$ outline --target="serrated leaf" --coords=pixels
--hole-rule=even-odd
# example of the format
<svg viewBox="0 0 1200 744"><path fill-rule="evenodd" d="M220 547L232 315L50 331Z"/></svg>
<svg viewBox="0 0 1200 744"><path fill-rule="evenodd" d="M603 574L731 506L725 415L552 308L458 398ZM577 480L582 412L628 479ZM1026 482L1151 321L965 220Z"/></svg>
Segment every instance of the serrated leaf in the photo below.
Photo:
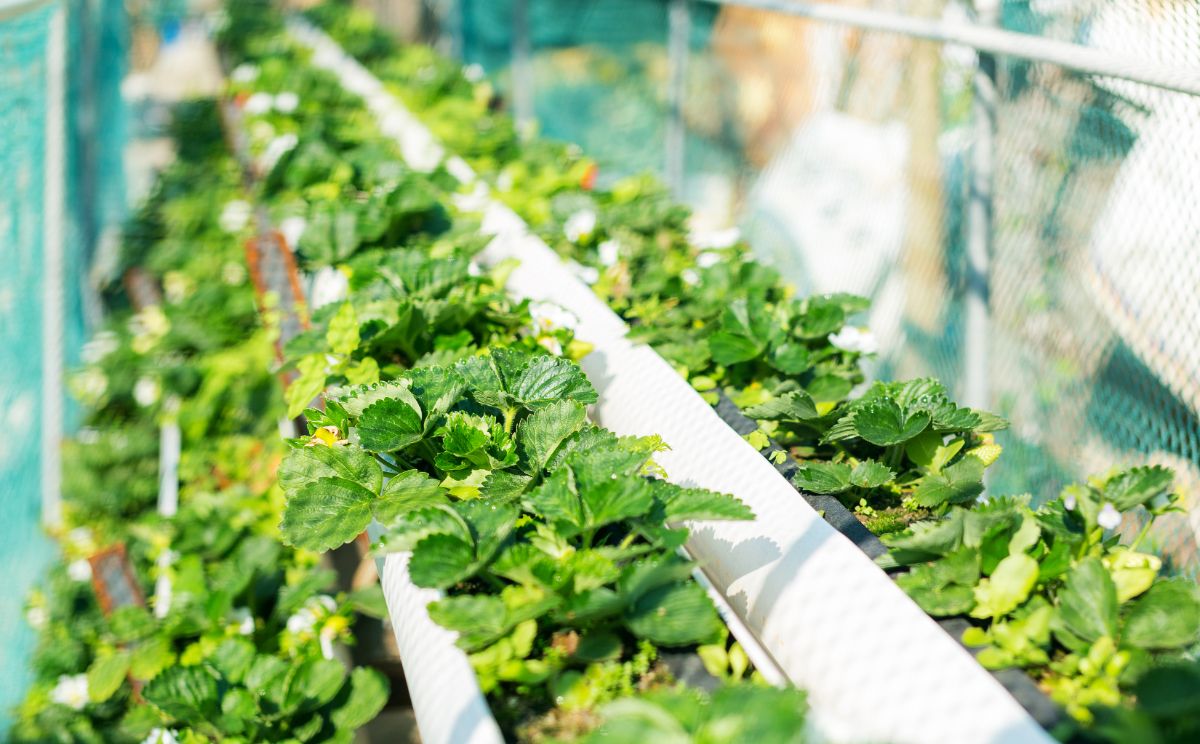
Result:
<svg viewBox="0 0 1200 744"><path fill-rule="evenodd" d="M1200 639L1200 599L1196 585L1192 582L1180 579L1158 581L1141 597L1133 601L1125 618L1122 631L1122 641L1126 644L1145 649L1167 649L1188 647Z"/></svg>
<svg viewBox="0 0 1200 744"><path fill-rule="evenodd" d="M1024 553L1015 553L1003 558L988 578L982 579L974 591L976 606L970 615L979 618L998 618L1011 612L1026 600L1036 583L1038 575L1038 562Z"/></svg>
<svg viewBox="0 0 1200 744"><path fill-rule="evenodd" d="M536 408L556 403L561 400L568 400L588 404L596 402L598 395L580 368L574 363L563 358L548 356L537 356L526 366L510 389L513 396L529 408Z"/></svg>
<svg viewBox="0 0 1200 744"><path fill-rule="evenodd" d="M423 587L446 588L467 578L474 574L476 567L474 546L455 536L444 534L435 534L424 537L416 545L408 568L414 584Z"/></svg>
<svg viewBox="0 0 1200 744"><path fill-rule="evenodd" d="M322 478L294 492L286 503L280 528L285 542L294 546L321 552L351 541L367 527L371 520L374 494L356 483L339 478Z"/></svg>
<svg viewBox="0 0 1200 744"><path fill-rule="evenodd" d="M346 670L341 661L333 659L315 658L305 661L297 673L296 686L310 703L307 707L311 709L324 705L335 697L341 688L346 677Z"/></svg>
<svg viewBox="0 0 1200 744"><path fill-rule="evenodd" d="M217 681L209 670L201 666L175 666L164 670L144 687L142 694L146 701L158 708L168 715L188 723L199 723L215 716L218 708L218 688Z"/></svg>
<svg viewBox="0 0 1200 744"><path fill-rule="evenodd" d="M379 499L374 502L373 510L376 520L385 525L391 524L403 513L448 502L447 496L436 480L417 470L407 470L392 476L383 490Z"/></svg>
<svg viewBox="0 0 1200 744"><path fill-rule="evenodd" d="M787 393L781 397L771 399L765 403L747 408L743 411L746 416L758 420L802 421L814 418L819 416L814 400L807 392L798 390Z"/></svg>
<svg viewBox="0 0 1200 744"><path fill-rule="evenodd" d="M753 514L749 507L734 496L699 488L687 488L659 480L651 481L654 497L663 505L664 521L673 522L684 520L746 520L753 519Z"/></svg>
<svg viewBox="0 0 1200 744"><path fill-rule="evenodd" d="M718 331L710 336L707 341L712 357L718 364L729 365L751 360L762 354L764 346L754 339L723 331Z"/></svg>
<svg viewBox="0 0 1200 744"><path fill-rule="evenodd" d="M218 646L211 657L211 662L226 680L235 684L241 683L251 666L255 658L255 648L252 642L241 639L227 639Z"/></svg>
<svg viewBox="0 0 1200 744"><path fill-rule="evenodd" d="M372 452L391 452L408 446L421 440L424 435L421 413L408 402L395 398L387 398L376 401L363 410L356 427L363 448Z"/></svg>
<svg viewBox="0 0 1200 744"><path fill-rule="evenodd" d="M809 462L801 465L793 479L793 483L798 487L811 493L828 494L836 494L849 490L852 486L850 479L853 470L848 464L828 462Z"/></svg>
<svg viewBox="0 0 1200 744"><path fill-rule="evenodd" d="M377 671L364 667L357 667L351 674L349 686L350 692L348 697L332 711L330 718L335 726L343 730L352 731L371 721L383 708L387 701L389 693L389 686L385 677Z"/></svg>
<svg viewBox="0 0 1200 744"><path fill-rule="evenodd" d="M932 473L923 477L912 495L916 504L930 508L972 501L984 491L983 479L984 467L982 462L972 456L968 456L938 473Z"/></svg>
<svg viewBox="0 0 1200 744"><path fill-rule="evenodd" d="M930 414L922 410L908 414L894 401L888 398L883 398L868 403L858 408L853 419L853 427L858 436L874 445L886 447L906 442L919 434L929 426L931 419Z"/></svg>
<svg viewBox="0 0 1200 744"><path fill-rule="evenodd" d="M645 593L632 605L626 618L626 624L634 635L662 645L677 646L712 642L720 637L724 628L711 601L702 587L693 582L667 584Z"/></svg>
<svg viewBox="0 0 1200 744"><path fill-rule="evenodd" d="M877 488L889 482L895 477L895 473L885 465L877 461L871 460L866 460L859 463L849 475L850 482L855 486L868 489Z"/></svg>
<svg viewBox="0 0 1200 744"><path fill-rule="evenodd" d="M154 636L139 643L132 649L129 674L137 680L147 681L151 679L174 661L174 655L169 640L162 636Z"/></svg>
<svg viewBox="0 0 1200 744"><path fill-rule="evenodd" d="M1171 491L1175 474L1171 469L1161 466L1143 466L1132 468L1120 473L1108 480L1104 487L1105 499L1111 502L1118 511L1124 512L1149 502L1158 496Z"/></svg>
<svg viewBox="0 0 1200 744"><path fill-rule="evenodd" d="M353 305L348 302L343 302L330 320L326 334L326 342L332 354L348 355L357 349L360 341L358 320Z"/></svg>
<svg viewBox="0 0 1200 744"><path fill-rule="evenodd" d="M770 364L780 371L790 375L797 375L809 368L809 353L807 347L800 343L788 341L772 349L769 358Z"/></svg>
<svg viewBox="0 0 1200 744"><path fill-rule="evenodd" d="M110 654L97 657L87 670L88 698L92 703L101 703L112 697L122 685L130 668L130 654L123 650L118 650Z"/></svg>
<svg viewBox="0 0 1200 744"><path fill-rule="evenodd" d="M382 484L382 471L377 461L369 454L353 447L316 445L291 448L279 466L278 473L279 482L285 493L289 494L321 478L335 477L356 483L373 492L378 492Z"/></svg>
<svg viewBox="0 0 1200 744"><path fill-rule="evenodd" d="M287 405L287 418L293 418L299 416L309 405L316 398L324 391L326 384L326 373L327 361L324 354L312 354L304 357L297 364L299 375L289 384L285 393L285 401Z"/></svg>
<svg viewBox="0 0 1200 744"><path fill-rule="evenodd" d="M488 475L480 489L480 498L500 502L507 502L520 498L532 479L528 476L507 471L493 471Z"/></svg>
<svg viewBox="0 0 1200 744"><path fill-rule="evenodd" d="M1102 637L1117 637L1118 605L1115 585L1099 558L1089 557L1078 563L1065 579L1063 588L1059 593L1056 617L1068 631L1089 642L1094 642Z"/></svg>
<svg viewBox="0 0 1200 744"><path fill-rule="evenodd" d="M550 404L534 413L525 420L518 429L518 439L526 463L525 470L529 475L539 475L563 441L582 428L586 421L586 410L582 404L571 400L561 400Z"/></svg>

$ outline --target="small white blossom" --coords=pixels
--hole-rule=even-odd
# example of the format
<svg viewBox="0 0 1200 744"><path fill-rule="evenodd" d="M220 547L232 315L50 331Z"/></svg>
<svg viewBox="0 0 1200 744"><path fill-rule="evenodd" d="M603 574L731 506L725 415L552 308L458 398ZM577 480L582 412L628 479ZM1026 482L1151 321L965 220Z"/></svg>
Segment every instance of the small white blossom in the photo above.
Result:
<svg viewBox="0 0 1200 744"><path fill-rule="evenodd" d="M331 625L325 625L318 634L320 647L324 658L331 660L334 656L333 641L337 634L337 629Z"/></svg>
<svg viewBox="0 0 1200 744"><path fill-rule="evenodd" d="M252 635L255 629L255 621L253 616L248 607L238 607L231 610L230 615L230 622L237 630L240 635L247 636Z"/></svg>
<svg viewBox="0 0 1200 744"><path fill-rule="evenodd" d="M67 569L68 575L73 581L80 582L89 581L92 577L92 569L90 563L85 559L78 559L69 564Z"/></svg>
<svg viewBox="0 0 1200 744"><path fill-rule="evenodd" d="M579 242L590 237L595 230L597 222L597 216L595 212L590 210L581 210L571 215L564 224L564 234L571 242Z"/></svg>
<svg viewBox="0 0 1200 744"><path fill-rule="evenodd" d="M149 407L158 402L161 394L161 386L157 379L150 377L140 377L134 385L133 396L138 405L145 407Z"/></svg>
<svg viewBox="0 0 1200 744"><path fill-rule="evenodd" d="M476 63L472 63L463 67L462 71L465 78L472 83L476 83L483 79L485 75L485 72L482 66Z"/></svg>
<svg viewBox="0 0 1200 744"><path fill-rule="evenodd" d="M619 243L614 240L610 239L602 242L598 245L598 257L601 264L607 267L615 265L619 259L620 247Z"/></svg>
<svg viewBox="0 0 1200 744"><path fill-rule="evenodd" d="M851 326L846 326L837 333L828 335L829 342L836 347L845 351L866 354L872 354L878 352L878 343L873 333L868 329L864 329Z"/></svg>
<svg viewBox="0 0 1200 744"><path fill-rule="evenodd" d="M349 289L348 278L345 273L335 268L327 266L319 269L313 278L309 300L310 306L314 309L343 300L347 297ZM340 362L332 362L336 365Z"/></svg>
<svg viewBox="0 0 1200 744"><path fill-rule="evenodd" d="M274 137L276 133L275 127L269 122L265 120L257 120L249 127L250 138L252 142L256 144L268 141Z"/></svg>
<svg viewBox="0 0 1200 744"><path fill-rule="evenodd" d="M469 277L479 277L483 276L483 270L481 266L477 261L472 260L468 263L467 272Z"/></svg>
<svg viewBox="0 0 1200 744"><path fill-rule="evenodd" d="M239 83L249 83L254 81L258 78L259 72L257 66L248 63L244 63L239 65L232 71L231 76L232 80Z"/></svg>
<svg viewBox="0 0 1200 744"><path fill-rule="evenodd" d="M538 331L546 331L561 328L574 328L578 321L577 317L569 311L554 303L541 301L530 303L529 308L530 314Z"/></svg>
<svg viewBox="0 0 1200 744"><path fill-rule="evenodd" d="M319 620L336 611L337 607L336 602L330 597L326 595L318 595L311 598L298 610L288 618L286 626L288 631L297 635L312 633Z"/></svg>
<svg viewBox="0 0 1200 744"><path fill-rule="evenodd" d="M585 283L591 285L598 281L600 276L599 272L596 268L580 264L574 261L569 261L567 265L569 270L577 277Z"/></svg>
<svg viewBox="0 0 1200 744"><path fill-rule="evenodd" d="M1122 515L1110 502L1104 502L1100 511L1097 517L1097 523L1102 527L1109 530L1116 529L1120 524L1122 520Z"/></svg>
<svg viewBox="0 0 1200 744"><path fill-rule="evenodd" d="M26 620L31 627L35 629L40 629L44 628L48 620L48 614L45 608L39 605L35 605L28 608L25 614Z"/></svg>
<svg viewBox="0 0 1200 744"><path fill-rule="evenodd" d="M70 378L71 392L84 404L93 405L101 399L107 391L108 379L104 372L94 367L89 367L77 373Z"/></svg>
<svg viewBox="0 0 1200 744"><path fill-rule="evenodd" d="M300 101L298 94L291 91L285 91L276 94L273 101L273 105L276 110L282 113L288 114L294 112L298 106Z"/></svg>
<svg viewBox="0 0 1200 744"><path fill-rule="evenodd" d="M154 728L143 741L142 744L179 744L176 732L170 729Z"/></svg>
<svg viewBox="0 0 1200 744"><path fill-rule="evenodd" d="M241 231L248 223L252 215L253 209L249 203L243 200L233 200L226 204L219 218L219 225L224 232L235 233Z"/></svg>
<svg viewBox="0 0 1200 744"><path fill-rule="evenodd" d="M689 268L683 270L680 275L685 284L692 286L699 284L700 280L700 275L695 269Z"/></svg>
<svg viewBox="0 0 1200 744"><path fill-rule="evenodd" d="M89 552L93 551L95 546L95 540L94 533L91 528L84 526L74 528L67 533L67 538L68 544L72 547L82 551Z"/></svg>
<svg viewBox="0 0 1200 744"><path fill-rule="evenodd" d="M86 706L89 700L89 691L86 673L75 675L61 675L50 694L52 702L70 707L76 710L81 710Z"/></svg>
<svg viewBox="0 0 1200 744"><path fill-rule="evenodd" d="M271 139L259 160L259 165L262 171L270 171L282 156L298 145L298 136L293 133L287 133Z"/></svg>
<svg viewBox="0 0 1200 744"><path fill-rule="evenodd" d="M708 231L694 230L689 233L689 240L691 244L703 250L707 249L712 250L722 249L731 247L739 241L741 236L740 231L737 227L732 227L722 230L712 230Z"/></svg>
<svg viewBox="0 0 1200 744"><path fill-rule="evenodd" d="M697 266L702 269L707 269L720 263L722 259L721 254L714 251L706 251L698 254L696 261Z"/></svg>
<svg viewBox="0 0 1200 744"><path fill-rule="evenodd" d="M279 229L283 236L289 248L295 250L299 243L304 233L307 226L307 221L305 217L301 216L291 216L282 220L279 225Z"/></svg>
<svg viewBox="0 0 1200 744"><path fill-rule="evenodd" d="M555 356L561 356L563 353L563 348L558 339L552 336L543 336L537 339L537 343Z"/></svg>
<svg viewBox="0 0 1200 744"><path fill-rule="evenodd" d="M100 361L117 349L119 345L119 340L115 332L104 330L99 332L83 346L81 353L82 359L86 364L94 364Z"/></svg>
<svg viewBox="0 0 1200 744"><path fill-rule="evenodd" d="M235 261L230 261L223 264L221 276L223 281L228 285L233 286L238 286L244 283L247 277L247 272L242 263Z"/></svg>
<svg viewBox="0 0 1200 744"><path fill-rule="evenodd" d="M192 290L192 283L186 275L178 271L169 271L164 275L163 282L164 293L168 302L172 304L177 304L185 300Z"/></svg>
<svg viewBox="0 0 1200 744"><path fill-rule="evenodd" d="M1063 503L1066 510L1071 511L1075 510L1077 506L1077 499L1074 493L1068 492L1063 498Z"/></svg>
<svg viewBox="0 0 1200 744"><path fill-rule="evenodd" d="M245 102L243 109L247 115L260 115L268 113L271 110L274 100L271 94L263 92L259 92L250 96Z"/></svg>

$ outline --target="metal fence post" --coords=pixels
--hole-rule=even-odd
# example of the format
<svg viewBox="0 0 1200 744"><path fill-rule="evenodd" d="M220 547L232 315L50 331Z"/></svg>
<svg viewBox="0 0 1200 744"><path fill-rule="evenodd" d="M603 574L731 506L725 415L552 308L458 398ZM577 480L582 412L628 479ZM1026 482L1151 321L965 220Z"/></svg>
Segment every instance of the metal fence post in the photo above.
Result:
<svg viewBox="0 0 1200 744"><path fill-rule="evenodd" d="M689 0L670 0L668 20L668 116L665 135L665 179L676 199L682 200L683 196L686 161L686 126L684 111L691 28Z"/></svg>
<svg viewBox="0 0 1200 744"><path fill-rule="evenodd" d="M996 58L990 53L979 50L977 68L974 75L974 96L972 112L974 132L974 141L972 145L966 225L967 286L963 354L963 399L968 406L990 408L989 361L990 338L989 297L989 277L993 227L993 180L996 116ZM974 0L977 22L983 25L995 25L999 16L998 0Z"/></svg>

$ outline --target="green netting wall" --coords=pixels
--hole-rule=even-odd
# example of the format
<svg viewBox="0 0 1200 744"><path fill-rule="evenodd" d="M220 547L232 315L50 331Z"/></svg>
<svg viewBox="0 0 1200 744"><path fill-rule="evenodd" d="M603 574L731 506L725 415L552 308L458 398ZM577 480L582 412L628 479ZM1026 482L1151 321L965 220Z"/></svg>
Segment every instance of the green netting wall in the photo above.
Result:
<svg viewBox="0 0 1200 744"><path fill-rule="evenodd" d="M0 605L0 730L8 730L10 708L18 702L28 681L27 657L34 638L22 615L27 593L40 577L53 550L42 530L43 430L70 431L75 415L65 390L44 391L43 377L59 364L67 371L77 364L88 318L95 315L95 303L89 301L88 268L101 232L122 218L125 206L123 179L124 111L119 90L128 52L124 4L118 0L64 0L60 2L0 2L0 267L0 411L4 442L0 447L0 560L7 569ZM61 257L58 270L60 328L47 339L46 248L48 214L60 215ZM49 99L53 53L64 72L58 106ZM46 204L47 178L59 178L58 204ZM62 140L49 148L48 126L55 111ZM60 18L61 44L51 41L55 15ZM61 157L46 159L54 149Z"/></svg>
<svg viewBox="0 0 1200 744"><path fill-rule="evenodd" d="M1012 57L996 58L989 264L985 283L972 276L967 263L969 188L978 138L973 113L977 53L968 48L718 3L687 2L682 120L683 174L675 185L703 227L739 225L756 249L806 292L854 291L874 298L867 322L883 344L874 373L882 378L936 374L962 397L981 387L984 403L1013 420L990 486L993 493L1029 493L1048 499L1069 481L1119 465L1159 462L1175 467L1192 513L1169 520L1153 537L1178 568L1194 574L1200 511L1200 243L1198 97ZM648 169L666 177L672 133L670 0L525 0L530 75L514 65L514 0L425 0L426 24L437 28L440 46L484 67L504 93L531 89L539 131L580 145L600 162L603 179ZM1190 0L1055 3L1003 0L997 10L1000 27L1181 68L1200 69L1200 5ZM956 22L973 17L969 4L932 0L903 3L840 3ZM985 342L969 349L966 306L974 288L986 285L987 319L972 334ZM971 354L982 360L982 373L967 373Z"/></svg>

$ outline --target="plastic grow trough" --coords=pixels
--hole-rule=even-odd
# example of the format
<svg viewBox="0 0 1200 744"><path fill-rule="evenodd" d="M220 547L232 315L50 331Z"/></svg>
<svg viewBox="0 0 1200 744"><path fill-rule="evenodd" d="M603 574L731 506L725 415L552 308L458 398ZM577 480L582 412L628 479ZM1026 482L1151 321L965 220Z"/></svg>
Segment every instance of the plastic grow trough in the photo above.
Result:
<svg viewBox="0 0 1200 744"><path fill-rule="evenodd" d="M440 164L475 191L460 200L460 208L482 212L484 232L495 236L483 253L486 261L518 258L507 287L515 296L556 303L577 316L576 336L596 347L581 363L600 395L591 417L620 434L659 434L673 448L656 457L674 482L732 493L754 509L754 521L694 523L687 547L708 579L790 681L808 691L813 729L820 738L839 741L943 742L1048 742L1052 739L1015 698L892 582L857 545L827 521L652 349L629 342L626 326L512 211L491 198L463 159L448 155L423 125L371 74L327 36L303 20L293 19L288 26L295 39L312 50L314 64L335 73L347 89L363 97L385 134L394 138L411 167L429 171ZM416 588L407 575L407 554L392 554L383 561L383 585L423 741L429 744L499 741L499 732L464 655L453 644L454 634L433 624L424 608L438 593Z"/></svg>

